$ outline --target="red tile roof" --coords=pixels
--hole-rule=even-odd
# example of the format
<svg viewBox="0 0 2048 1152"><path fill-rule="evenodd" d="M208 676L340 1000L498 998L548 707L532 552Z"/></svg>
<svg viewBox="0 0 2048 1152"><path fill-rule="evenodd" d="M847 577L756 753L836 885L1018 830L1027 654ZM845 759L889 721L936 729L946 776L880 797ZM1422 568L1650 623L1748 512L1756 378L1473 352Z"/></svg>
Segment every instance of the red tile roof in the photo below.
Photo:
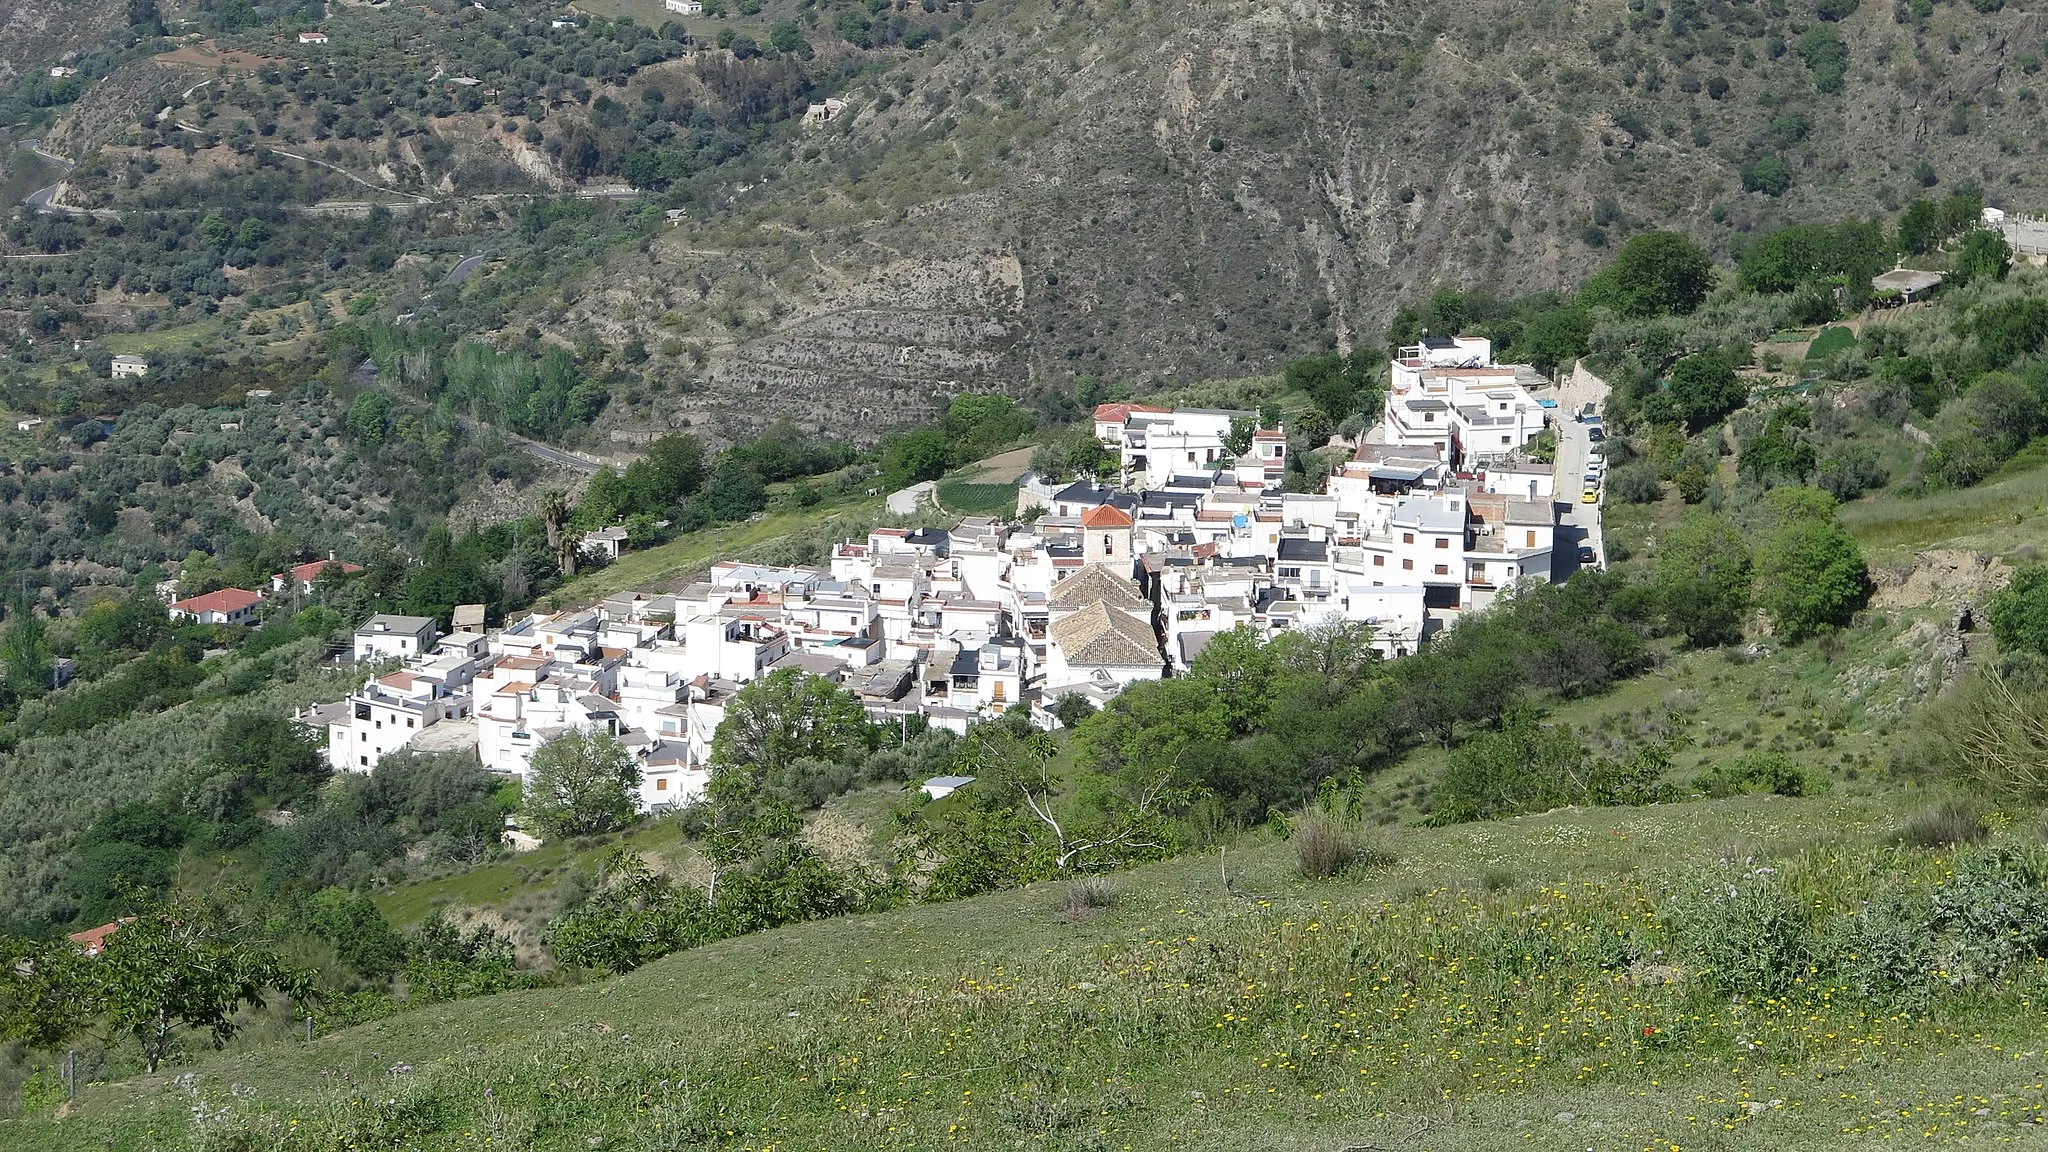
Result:
<svg viewBox="0 0 2048 1152"><path fill-rule="evenodd" d="M229 588L174 602L169 606L171 610L196 615L209 612L234 613L260 603L263 599L262 594L240 589Z"/></svg>
<svg viewBox="0 0 2048 1152"><path fill-rule="evenodd" d="M1083 527L1092 529L1107 528L1127 528L1133 526L1134 522L1131 516L1113 506L1104 503L1083 513L1080 520Z"/></svg>
<svg viewBox="0 0 2048 1152"><path fill-rule="evenodd" d="M1122 424L1132 413L1166 413L1172 410L1163 407L1123 402L1099 404L1094 411L1094 420L1099 423L1112 422Z"/></svg>
<svg viewBox="0 0 2048 1152"><path fill-rule="evenodd" d="M321 573L330 565L337 566L344 574L352 574L364 571L362 566L349 562L326 559L295 565L278 576L299 583L307 583L317 580Z"/></svg>
<svg viewBox="0 0 2048 1152"><path fill-rule="evenodd" d="M133 917L128 917L80 932L71 934L67 938L79 946L83 955L88 958L95 957L103 951L106 945L106 940L125 924L131 922Z"/></svg>

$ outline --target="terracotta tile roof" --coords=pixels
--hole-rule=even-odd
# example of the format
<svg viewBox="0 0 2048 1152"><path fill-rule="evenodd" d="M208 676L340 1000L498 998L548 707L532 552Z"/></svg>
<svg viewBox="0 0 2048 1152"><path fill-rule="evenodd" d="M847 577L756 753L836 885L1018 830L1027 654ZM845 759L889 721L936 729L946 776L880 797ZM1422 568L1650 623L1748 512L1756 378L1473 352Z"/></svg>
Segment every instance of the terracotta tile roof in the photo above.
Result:
<svg viewBox="0 0 2048 1152"><path fill-rule="evenodd" d="M329 566L337 567L345 574L352 574L364 571L362 566L350 562L329 559L309 562L293 566L278 576L300 584L316 581Z"/></svg>
<svg viewBox="0 0 2048 1152"><path fill-rule="evenodd" d="M197 615L208 612L235 613L259 603L263 600L262 594L240 589L229 588L174 602L169 606L171 610Z"/></svg>
<svg viewBox="0 0 2048 1152"><path fill-rule="evenodd" d="M1136 413L1165 414L1172 410L1163 407L1123 402L1099 404L1095 409L1093 417L1096 422L1103 423L1112 422L1121 424L1126 421L1131 414Z"/></svg>
<svg viewBox="0 0 2048 1152"><path fill-rule="evenodd" d="M97 956L104 950L107 940L125 924L132 922L133 917L127 917L80 932L71 934L67 938L79 946L83 955L88 958Z"/></svg>
<svg viewBox="0 0 2048 1152"><path fill-rule="evenodd" d="M1133 526L1134 521L1130 515L1108 504L1103 504L1084 512L1080 519L1082 526L1089 529L1112 528L1127 528Z"/></svg>
<svg viewBox="0 0 2048 1152"><path fill-rule="evenodd" d="M1078 608L1102 601L1120 609L1149 610L1150 602L1140 595L1132 581L1117 575L1101 565L1085 565L1077 573L1054 585L1048 596L1048 604L1054 608Z"/></svg>
<svg viewBox="0 0 2048 1152"><path fill-rule="evenodd" d="M1156 667L1162 664L1155 637L1148 626L1126 614L1097 601L1077 613L1053 623L1049 629L1050 637L1060 648L1070 666Z"/></svg>

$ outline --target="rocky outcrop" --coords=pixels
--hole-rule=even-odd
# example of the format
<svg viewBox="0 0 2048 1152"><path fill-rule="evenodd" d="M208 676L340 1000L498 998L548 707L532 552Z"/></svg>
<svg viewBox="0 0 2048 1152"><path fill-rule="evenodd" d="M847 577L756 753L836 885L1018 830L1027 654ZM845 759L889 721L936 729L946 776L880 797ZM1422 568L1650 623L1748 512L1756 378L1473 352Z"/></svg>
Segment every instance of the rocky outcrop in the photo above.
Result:
<svg viewBox="0 0 2048 1152"><path fill-rule="evenodd" d="M1941 606L1953 609L1979 604L1986 595L2004 586L2011 578L2012 568L2002 560L1987 554L1965 549L1932 549L1915 553L1911 564L1900 567L1874 569L1871 575L1876 587L1871 606L1884 610Z"/></svg>

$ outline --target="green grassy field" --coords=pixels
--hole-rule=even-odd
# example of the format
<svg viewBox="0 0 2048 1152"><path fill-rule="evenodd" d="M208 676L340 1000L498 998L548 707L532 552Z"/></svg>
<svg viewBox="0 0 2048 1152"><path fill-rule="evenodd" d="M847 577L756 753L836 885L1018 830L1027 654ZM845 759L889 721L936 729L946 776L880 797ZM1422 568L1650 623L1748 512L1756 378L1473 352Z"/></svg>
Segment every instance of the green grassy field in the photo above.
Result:
<svg viewBox="0 0 2048 1152"><path fill-rule="evenodd" d="M551 594L547 602L556 606L587 604L621 591L636 589L655 589L684 580L722 559L745 559L750 552L785 541L818 536L833 520L880 517L884 505L878 497L847 497L836 500L828 499L811 507L763 513L748 521L711 528L638 552L630 552L605 567L571 579Z"/></svg>
<svg viewBox="0 0 2048 1152"><path fill-rule="evenodd" d="M551 905L554 886L575 869L591 867L622 844L656 860L681 856L684 850L679 833L670 825L658 822L642 825L623 833L567 843L549 843L531 852L507 857L445 877L396 885L377 891L374 898L381 912L397 927L410 928L435 911L460 907L501 909L536 896Z"/></svg>
<svg viewBox="0 0 2048 1152"><path fill-rule="evenodd" d="M132 354L148 356L151 352L189 351L203 347L211 348L224 344L233 347L233 339L224 340L220 321L209 319L143 333L107 332L100 341L113 355Z"/></svg>
<svg viewBox="0 0 2048 1152"><path fill-rule="evenodd" d="M1883 848L1903 810L1887 797L1753 798L1642 809L1566 810L1501 823L1389 833L1395 865L1320 883L1301 879L1282 844L1189 857L1119 874L1110 907L1073 912L1061 884L757 934L676 955L616 981L441 1005L305 1043L242 1047L200 1060L188 1074L88 1087L65 1118L0 1124L0 1147L544 1149L1343 1148L1850 1149L1887 1138L1907 1145L2033 1142L2043 1119L2039 965L2011 987L1893 1012L1817 987L1752 1002L1714 997L1685 977L1681 958L1601 959L1664 940L1651 905L1735 857L1817 876L1839 871L1852 902L1877 861L1919 877L1939 874L1939 857Z"/></svg>
<svg viewBox="0 0 2048 1152"><path fill-rule="evenodd" d="M1972 488L1937 492L1915 500L1884 493L1842 507L1839 514L1843 524L1855 535L1872 560L1899 559L1915 550L1936 546L1973 548L2006 555L2024 547L2048 547L2048 463L2048 444L2038 443L2010 461L1995 478Z"/></svg>
<svg viewBox="0 0 2048 1152"><path fill-rule="evenodd" d="M1809 361L1821 361L1857 345L1856 336L1849 328L1837 325L1825 329L1808 345L1805 358Z"/></svg>
<svg viewBox="0 0 2048 1152"><path fill-rule="evenodd" d="M943 479L937 484L936 495L939 503L946 512L956 515L1008 516L1015 513L1018 489L1015 484L987 484Z"/></svg>

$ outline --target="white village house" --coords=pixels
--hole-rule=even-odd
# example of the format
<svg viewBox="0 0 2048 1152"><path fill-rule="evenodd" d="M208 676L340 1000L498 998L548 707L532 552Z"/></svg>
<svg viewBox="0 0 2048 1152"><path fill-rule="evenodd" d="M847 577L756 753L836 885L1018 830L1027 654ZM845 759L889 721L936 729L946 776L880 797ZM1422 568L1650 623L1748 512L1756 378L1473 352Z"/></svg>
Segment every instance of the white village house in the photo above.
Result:
<svg viewBox="0 0 2048 1152"><path fill-rule="evenodd" d="M166 607L171 619L184 619L203 624L228 625L247 623L255 618L256 611L263 601L262 593L240 589L228 588L173 602Z"/></svg>
<svg viewBox="0 0 2048 1152"><path fill-rule="evenodd" d="M359 662L375 661L395 657L405 659L425 655L438 635L438 626L432 618L400 615L379 614L373 616L355 631L353 641L354 658Z"/></svg>

